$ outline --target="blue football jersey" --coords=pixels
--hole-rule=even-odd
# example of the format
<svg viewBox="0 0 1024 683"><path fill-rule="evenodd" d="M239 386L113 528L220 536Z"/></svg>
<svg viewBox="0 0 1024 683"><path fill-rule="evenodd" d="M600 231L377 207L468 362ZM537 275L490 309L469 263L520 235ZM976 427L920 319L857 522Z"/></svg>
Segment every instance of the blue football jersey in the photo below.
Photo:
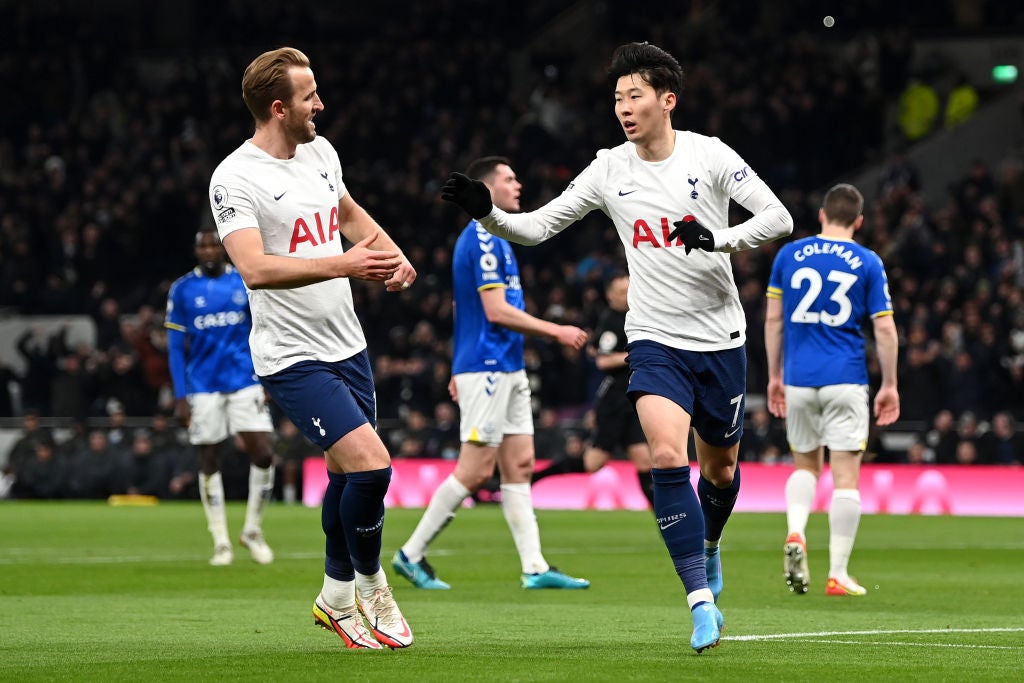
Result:
<svg viewBox="0 0 1024 683"><path fill-rule="evenodd" d="M452 260L454 309L453 374L490 371L510 372L524 369L524 336L520 333L491 323L487 320L479 292L485 289L500 287L505 289L506 302L521 310L526 309L521 285L517 260L509 242L486 231L477 221L473 219L463 231L456 242Z"/></svg>
<svg viewBox="0 0 1024 683"><path fill-rule="evenodd" d="M206 277L198 267L174 282L169 291L165 325L169 331L169 360L176 398L196 393L232 392L258 383L250 353L249 340L251 320L248 298L242 277L229 265L220 277ZM175 339L176 333L183 333L183 338Z"/></svg>
<svg viewBox="0 0 1024 683"><path fill-rule="evenodd" d="M783 307L783 376L785 385L811 387L850 383L868 384L865 356L863 326L872 318L893 313L886 275L881 259L872 251L851 240L829 238L818 235L788 243L780 249L774 261L767 291L768 298L781 298Z"/></svg>

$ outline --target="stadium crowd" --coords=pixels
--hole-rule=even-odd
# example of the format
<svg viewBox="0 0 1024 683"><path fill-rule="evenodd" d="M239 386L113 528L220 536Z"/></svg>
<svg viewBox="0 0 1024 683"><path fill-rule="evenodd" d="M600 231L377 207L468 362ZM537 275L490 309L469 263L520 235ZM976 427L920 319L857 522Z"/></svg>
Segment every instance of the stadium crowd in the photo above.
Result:
<svg viewBox="0 0 1024 683"><path fill-rule="evenodd" d="M82 12L71 0L10 6L14 31L0 66L16 90L37 96L16 98L0 132L0 308L10 315L90 315L96 326L95 346L70 346L63 331L49 337L30 330L17 342L25 373L0 366L3 384L18 383L21 407L0 391L0 416L68 418L75 426L64 443L27 434L8 463L29 462L34 471L90 471L89 476L44 477L48 483L78 481L74 487L22 495L90 496L135 491L188 496L194 462L173 429L163 316L169 284L193 265L191 236L210 219L206 189L213 164L248 134L236 73L259 49L290 39L316 58L322 91L339 94L318 119L318 130L338 146L351 190L407 250L420 275L414 290L398 295L357 282L354 293L375 367L380 415L395 457L452 457L458 446L457 416L446 390L450 369L452 244L466 218L438 199L439 182L470 159L501 149L511 155L524 185L523 206L531 207L558 193L599 148L620 143L599 58L617 43L643 36L679 55L688 76L675 126L724 137L781 195L795 219L794 239L816 232L820 186L869 162L888 159L859 238L886 261L901 341L900 374L904 426L920 436L907 452L887 452L876 439L870 450L877 458L933 462L1020 463L1017 422L1024 419L1024 153L1013 149L998 169L977 161L944 197L922 196L917 169L900 153L886 153L884 107L907 85L910 56L905 25L935 31L963 20L941 3L911 10L893 2L875 19L869 2L859 9L861 32L820 36L820 16L778 41L777 29L814 3L763 9L750 34L733 31L740 9L697 2L663 4L640 18L611 2L603 7L591 63L554 41L531 47L522 41L558 15L564 3L488 4L486 17L478 2L409 3L402 23L389 20L387 3L308 13L306 4L177 3L160 31L113 31L112 14L130 29L152 20L126 2ZM551 320L592 328L603 305L603 280L623 262L609 221L592 214L577 228L537 248L518 250L529 312ZM600 376L587 356L532 338L526 352L538 416L545 409L559 436L537 440L552 450L576 448ZM762 335L765 285L777 244L732 256L748 322L749 394L762 394L767 383ZM769 461L786 457L782 425L752 404L742 458ZM95 475L98 453L117 451L118 474ZM279 427L281 453L295 460L307 450ZM152 420L144 430L118 432L116 414ZM1011 20L996 3L982 3L986 26ZM99 417L113 426L90 429Z"/></svg>

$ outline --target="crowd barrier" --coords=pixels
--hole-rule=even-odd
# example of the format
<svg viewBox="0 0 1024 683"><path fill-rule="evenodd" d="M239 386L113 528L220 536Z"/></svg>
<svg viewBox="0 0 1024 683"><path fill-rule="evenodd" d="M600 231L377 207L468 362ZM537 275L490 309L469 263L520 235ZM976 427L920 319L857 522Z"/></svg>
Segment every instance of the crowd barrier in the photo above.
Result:
<svg viewBox="0 0 1024 683"><path fill-rule="evenodd" d="M864 464L861 473L860 489L863 513L983 516L1024 516L1024 468L985 466L932 466ZM630 462L613 461L596 473L559 475L544 479L533 487L534 506L538 509L644 510L648 507ZM455 461L426 459L392 461L393 474L385 505L397 508L421 508L426 506L434 490L454 469ZM735 509L741 512L785 512L784 484L792 469L788 466L742 463L742 490ZM310 458L304 461L303 504L319 507L327 484L326 472L322 458ZM833 483L827 466L819 482L813 511L827 511ZM694 466L691 470L691 479L695 486L699 471ZM538 460L538 470L547 463Z"/></svg>

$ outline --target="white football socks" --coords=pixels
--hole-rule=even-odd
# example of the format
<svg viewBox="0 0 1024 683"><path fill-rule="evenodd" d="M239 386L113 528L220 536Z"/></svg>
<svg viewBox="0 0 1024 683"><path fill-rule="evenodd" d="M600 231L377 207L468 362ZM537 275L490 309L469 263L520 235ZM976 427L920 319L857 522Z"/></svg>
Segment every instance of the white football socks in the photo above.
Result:
<svg viewBox="0 0 1024 683"><path fill-rule="evenodd" d="M365 575L355 571L355 586L360 598L367 600L373 598L376 591L387 589L387 579L384 571L381 567L374 575Z"/></svg>
<svg viewBox="0 0 1024 683"><path fill-rule="evenodd" d="M465 499L471 492L452 475L449 475L441 484L434 493L422 517L413 533L401 549L410 562L419 562L423 557L428 546L455 516L455 512Z"/></svg>
<svg viewBox="0 0 1024 683"><path fill-rule="evenodd" d="M861 501L858 489L834 489L832 497L829 514L830 532L830 569L829 576L841 579L848 579L848 563L854 543L861 515Z"/></svg>
<svg viewBox="0 0 1024 683"><path fill-rule="evenodd" d="M255 531L260 531L266 505L272 496L274 484L274 468L261 468L250 464L248 497L243 534Z"/></svg>
<svg viewBox="0 0 1024 683"><path fill-rule="evenodd" d="M223 484L221 474L219 470L211 475L199 474L200 496L208 524L208 528L213 538L214 546L230 545L227 525Z"/></svg>
<svg viewBox="0 0 1024 683"><path fill-rule="evenodd" d="M355 606L355 581L343 581L332 578L325 574L324 579L323 586L321 594L328 607L339 610L344 610Z"/></svg>
<svg viewBox="0 0 1024 683"><path fill-rule="evenodd" d="M502 509L520 557L523 573L542 573L547 571L550 567L542 555L538 524L532 503L531 487L529 483L501 484L502 502Z"/></svg>
<svg viewBox="0 0 1024 683"><path fill-rule="evenodd" d="M810 470L800 469L795 469L788 478L785 485L785 493L788 534L797 533L806 538L806 527L816 491L817 478Z"/></svg>

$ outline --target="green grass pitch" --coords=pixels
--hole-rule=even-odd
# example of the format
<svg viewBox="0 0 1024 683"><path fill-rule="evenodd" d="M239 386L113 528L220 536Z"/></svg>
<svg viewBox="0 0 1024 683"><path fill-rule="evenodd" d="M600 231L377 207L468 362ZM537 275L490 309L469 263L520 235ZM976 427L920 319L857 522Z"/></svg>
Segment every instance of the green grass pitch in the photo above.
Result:
<svg viewBox="0 0 1024 683"><path fill-rule="evenodd" d="M823 587L827 572L827 517L813 514L809 531L812 588L807 596L790 595L782 578L783 514L736 514L722 543L725 590L719 602L727 623L721 646L698 655L689 648L691 624L680 585L649 512L538 511L546 557L561 569L593 581L589 591L524 591L518 586L519 562L499 507L464 509L434 545L430 558L451 592L416 591L390 568L389 557L418 521L420 510L388 510L384 541L385 565L417 640L409 650L347 651L335 634L314 627L310 608L321 584L323 544L319 510L274 504L266 515L265 532L278 557L271 566L257 566L239 546L233 566L215 569L206 563L212 549L199 502L116 508L99 503L5 503L0 506L0 680L5 681L486 681L973 681L1020 680L1024 653L1024 519L864 516L850 570L870 591L865 598L826 598ZM228 507L233 535L239 532L244 512L241 502Z"/></svg>

